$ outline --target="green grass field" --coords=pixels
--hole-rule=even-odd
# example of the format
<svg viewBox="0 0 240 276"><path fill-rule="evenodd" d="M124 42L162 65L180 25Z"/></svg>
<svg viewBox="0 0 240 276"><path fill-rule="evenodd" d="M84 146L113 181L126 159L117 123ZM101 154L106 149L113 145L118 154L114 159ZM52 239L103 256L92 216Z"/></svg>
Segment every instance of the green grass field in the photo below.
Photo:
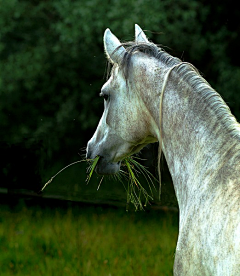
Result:
<svg viewBox="0 0 240 276"><path fill-rule="evenodd" d="M154 211L134 212L119 208L96 207L84 205L70 204L40 204L40 207L36 202L32 204L19 204L12 207L6 204L0 205L0 275L20 275L24 276L31 275L52 275L56 276L61 275L105 276L158 275L172 275L175 248L178 230L178 214Z"/></svg>

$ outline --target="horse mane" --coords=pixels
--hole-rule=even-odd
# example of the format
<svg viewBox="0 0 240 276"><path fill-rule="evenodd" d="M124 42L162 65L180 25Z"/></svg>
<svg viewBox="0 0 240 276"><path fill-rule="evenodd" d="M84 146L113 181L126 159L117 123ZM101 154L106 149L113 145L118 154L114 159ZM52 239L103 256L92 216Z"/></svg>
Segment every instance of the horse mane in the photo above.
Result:
<svg viewBox="0 0 240 276"><path fill-rule="evenodd" d="M191 64L183 62L178 58L172 56L153 43L146 43L128 42L122 44L126 49L124 56L120 65L123 70L125 78L127 79L129 73L131 60L133 54L137 52L141 52L146 54L147 56L156 58L158 60L166 66L170 68L176 66L172 71L177 73L180 78L188 83L192 89L198 93L206 103L209 108L215 113L217 118L223 125L226 130L234 136L240 138L240 126L236 119L232 114L229 108L222 98L210 85L200 74L198 70Z"/></svg>

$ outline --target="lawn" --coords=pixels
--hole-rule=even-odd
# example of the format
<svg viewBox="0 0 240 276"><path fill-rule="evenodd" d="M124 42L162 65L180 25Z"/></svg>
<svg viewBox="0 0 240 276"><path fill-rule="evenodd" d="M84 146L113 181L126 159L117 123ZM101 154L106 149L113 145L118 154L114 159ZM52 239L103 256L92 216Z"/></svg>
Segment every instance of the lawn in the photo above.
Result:
<svg viewBox="0 0 240 276"><path fill-rule="evenodd" d="M56 201L49 203L31 200L18 203L13 206L5 203L0 205L0 275L20 275L24 276L31 275L52 275L56 276L61 275L73 276L77 275L90 276L104 276L159 275L172 275L175 248L178 230L178 213L166 213L158 211L126 212L124 208L100 207L78 204L60 203Z"/></svg>

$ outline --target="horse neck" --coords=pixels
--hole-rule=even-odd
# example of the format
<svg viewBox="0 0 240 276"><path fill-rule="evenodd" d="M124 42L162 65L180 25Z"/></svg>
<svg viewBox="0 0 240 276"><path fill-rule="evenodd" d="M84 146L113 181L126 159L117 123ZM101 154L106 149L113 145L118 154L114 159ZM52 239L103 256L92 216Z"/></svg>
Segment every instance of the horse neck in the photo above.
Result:
<svg viewBox="0 0 240 276"><path fill-rule="evenodd" d="M175 72L169 79L164 94L162 105L162 138L163 150L173 181L180 210L185 208L191 198L195 200L203 194L205 194L207 189L213 189L216 184L214 180L220 168L225 165L225 161L231 151L239 150L239 138L234 138L232 134L226 128L221 120L215 116L215 112L209 106L207 101L185 81L180 81Z"/></svg>

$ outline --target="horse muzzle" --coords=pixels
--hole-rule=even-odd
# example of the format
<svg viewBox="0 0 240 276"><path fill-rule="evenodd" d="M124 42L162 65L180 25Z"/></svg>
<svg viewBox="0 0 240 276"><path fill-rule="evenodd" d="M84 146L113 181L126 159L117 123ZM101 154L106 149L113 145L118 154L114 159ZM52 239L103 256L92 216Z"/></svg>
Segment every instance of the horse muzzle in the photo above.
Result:
<svg viewBox="0 0 240 276"><path fill-rule="evenodd" d="M118 173L120 169L121 163L122 162L108 162L104 157L100 157L100 158L95 169L96 173L102 175L110 175Z"/></svg>
<svg viewBox="0 0 240 276"><path fill-rule="evenodd" d="M110 175L115 174L120 171L121 162L112 162L110 158L110 156L106 155L106 156L100 152L95 151L97 150L93 150L91 149L91 145L89 142L87 146L86 158L89 160L93 160L96 156L100 156L100 157L97 164L95 168L96 173L102 175Z"/></svg>

